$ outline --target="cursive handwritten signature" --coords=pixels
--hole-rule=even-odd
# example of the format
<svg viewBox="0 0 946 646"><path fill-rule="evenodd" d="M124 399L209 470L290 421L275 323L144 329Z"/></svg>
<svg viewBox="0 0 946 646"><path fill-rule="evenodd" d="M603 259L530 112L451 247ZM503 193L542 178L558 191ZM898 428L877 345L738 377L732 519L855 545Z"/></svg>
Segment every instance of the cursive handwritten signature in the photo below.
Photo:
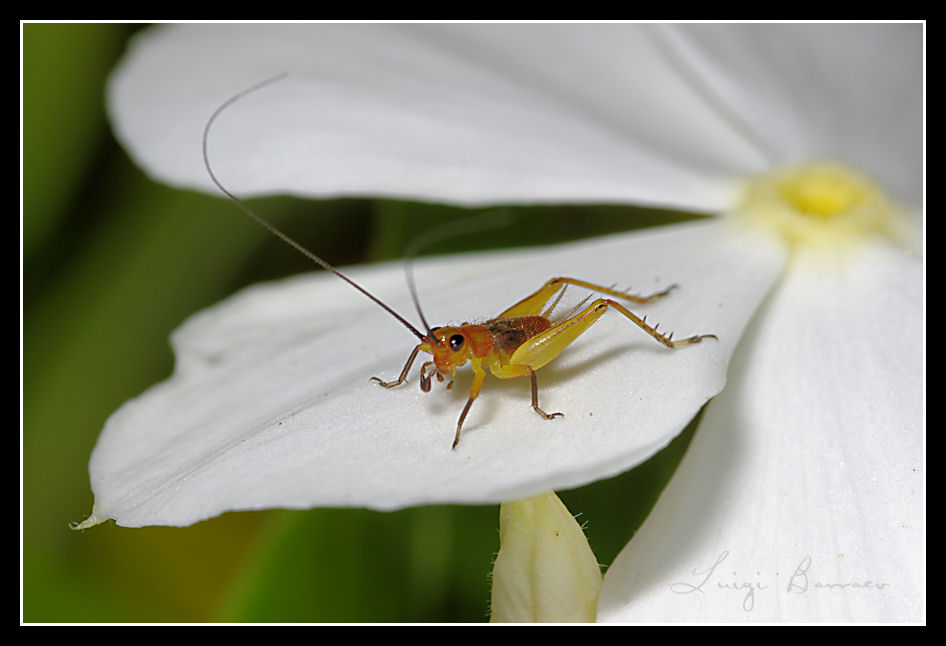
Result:
<svg viewBox="0 0 946 646"><path fill-rule="evenodd" d="M726 574L720 566L729 558L730 552L725 549L710 566L693 568L691 580L675 582L670 587L671 592L682 595L697 593L704 594L712 590L736 592L740 592L743 611L750 612L756 607L757 593L763 593L768 590L778 590L777 583L756 570L754 576L747 577L732 571L731 576ZM812 559L810 555L805 555L792 572L784 591L788 595L798 595L805 594L811 590L850 590L859 589L882 590L890 586L890 583L877 582L867 579L847 581L828 581L816 580L811 573Z"/></svg>

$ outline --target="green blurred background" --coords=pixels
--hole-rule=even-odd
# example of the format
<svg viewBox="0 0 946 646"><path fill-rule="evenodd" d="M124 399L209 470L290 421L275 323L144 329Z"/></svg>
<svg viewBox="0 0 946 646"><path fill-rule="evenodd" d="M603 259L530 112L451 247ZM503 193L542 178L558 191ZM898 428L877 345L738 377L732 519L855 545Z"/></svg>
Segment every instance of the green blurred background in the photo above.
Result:
<svg viewBox="0 0 946 646"><path fill-rule="evenodd" d="M264 231L224 199L154 184L135 167L111 135L104 104L104 84L132 36L146 26L114 24L22 24L22 210L21 619L26 622L361 621L478 622L488 619L489 573L498 544L498 507L427 507L387 513L350 509L232 513L186 528L124 529L109 523L84 532L70 531L69 522L84 520L93 505L86 465L106 417L124 401L171 374L173 361L168 334L189 315L251 283L313 269L307 260ZM286 198L253 200L255 209L338 265L398 258L417 233L448 219L468 217L477 211L425 204L351 199L316 202ZM626 475L559 495L584 526L600 563L609 564L643 519L689 443L690 430L654 459ZM516 207L512 226L442 242L426 253L548 243L681 220L693 216L616 206Z"/></svg>

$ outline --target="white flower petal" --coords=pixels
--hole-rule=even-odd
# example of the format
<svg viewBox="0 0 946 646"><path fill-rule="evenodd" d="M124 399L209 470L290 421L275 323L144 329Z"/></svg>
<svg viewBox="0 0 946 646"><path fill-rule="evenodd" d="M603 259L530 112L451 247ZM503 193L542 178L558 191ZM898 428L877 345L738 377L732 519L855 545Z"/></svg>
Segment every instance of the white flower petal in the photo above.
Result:
<svg viewBox="0 0 946 646"><path fill-rule="evenodd" d="M289 78L243 99L223 114L211 137L212 159L223 182L242 195L285 192L306 196L392 196L469 204L538 202L611 202L648 203L708 212L731 204L735 187L730 180L765 168L765 160L707 104L699 90L672 67L649 25L329 25L185 25L150 30L137 39L109 86L109 106L116 134L138 163L157 179L176 185L212 191L200 158L201 130L212 112L232 95L278 73L289 72Z"/></svg>
<svg viewBox="0 0 946 646"><path fill-rule="evenodd" d="M680 71L693 77L695 84L706 88L706 100L732 119L748 141L754 141L776 167L817 157L840 160L884 181L885 189L898 199L918 207L922 198L923 101L922 24L835 24L813 25L781 24L710 25L678 25L658 31L667 42L666 50L680 61Z"/></svg>
<svg viewBox="0 0 946 646"><path fill-rule="evenodd" d="M720 340L669 351L612 311L553 363L539 371L540 403L548 412L564 411L566 418L544 422L530 409L528 381L490 378L466 421L457 451L449 450L458 416L467 398L468 372L448 394L437 384L427 397L416 389L416 364L407 385L387 392L367 380L370 376L396 377L415 340L387 315L332 276L318 275L250 289L190 319L172 339L179 359L173 377L125 405L108 420L89 465L96 504L88 525L112 517L121 525L188 524L231 510L273 507L355 506L388 509L420 504L501 502L586 483L627 470L666 445L724 384L727 362L747 321L782 267L782 251L734 234L723 222L685 225L537 250L474 255L417 262L416 274L430 322L496 313L527 295L554 275L570 275L601 282L630 281L643 293L677 283L681 286L659 302L633 308L677 337L716 332ZM401 282L400 266L353 269L350 274L404 314L412 309Z"/></svg>
<svg viewBox="0 0 946 646"><path fill-rule="evenodd" d="M844 262L822 263L797 258L748 331L732 363L730 386L709 406L688 453L646 522L607 572L599 606L599 621L696 622L712 621L867 622L923 621L925 574L923 472L922 280L920 260L880 244Z"/></svg>
<svg viewBox="0 0 946 646"><path fill-rule="evenodd" d="M471 203L611 201L665 205L700 211L730 207L734 179L817 155L841 159L887 181L888 188L898 198L918 205L922 102L922 25L260 25L170 25L142 33L112 80L108 103L117 135L147 172L172 184L212 191L199 156L200 132L210 113L230 95L284 71L291 77L230 109L213 136L214 163L225 182L246 195L285 192L308 196L377 195ZM877 155L877 137L883 137L885 154Z"/></svg>

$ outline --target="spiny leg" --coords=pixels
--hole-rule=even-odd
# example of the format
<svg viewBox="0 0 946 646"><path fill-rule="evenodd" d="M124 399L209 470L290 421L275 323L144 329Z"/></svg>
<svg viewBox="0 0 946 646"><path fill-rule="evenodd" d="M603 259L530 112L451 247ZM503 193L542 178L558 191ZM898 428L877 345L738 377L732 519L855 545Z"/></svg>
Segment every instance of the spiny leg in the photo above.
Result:
<svg viewBox="0 0 946 646"><path fill-rule="evenodd" d="M637 303L648 303L653 302L667 295L673 290L679 287L675 284L671 285L662 291L644 296L629 293L628 291L622 291L616 290L613 286L607 287L599 285L578 279L565 277L559 277L549 282L557 281L582 287L597 292L620 298Z"/></svg>
<svg viewBox="0 0 946 646"><path fill-rule="evenodd" d="M508 318L538 315L553 308L558 299L553 303L552 308L546 308L546 304L556 296L560 297L567 285L573 285L611 296L637 303L649 303L657 300L668 294L678 286L672 285L662 291L642 296L604 286L578 279L566 277L556 277L546 282L540 289L501 313L497 318Z"/></svg>
<svg viewBox="0 0 946 646"><path fill-rule="evenodd" d="M672 348L699 343L706 338L719 339L715 334L708 334L696 335L675 341L672 340L673 332L665 336L658 331L659 324L652 327L646 323L646 316L642 318L638 316L620 304L610 299L601 299L592 305L598 310L602 310L611 305L627 318L633 322L659 342L667 347Z"/></svg>
<svg viewBox="0 0 946 646"><path fill-rule="evenodd" d="M698 343L705 338L718 338L712 334L696 335L685 339L674 341L671 335L665 336L623 306L610 299L597 299L581 312L555 325L544 332L529 339L517 348L509 358L509 363L537 370L555 358L597 321L610 307L614 307L620 312L663 345L671 348Z"/></svg>

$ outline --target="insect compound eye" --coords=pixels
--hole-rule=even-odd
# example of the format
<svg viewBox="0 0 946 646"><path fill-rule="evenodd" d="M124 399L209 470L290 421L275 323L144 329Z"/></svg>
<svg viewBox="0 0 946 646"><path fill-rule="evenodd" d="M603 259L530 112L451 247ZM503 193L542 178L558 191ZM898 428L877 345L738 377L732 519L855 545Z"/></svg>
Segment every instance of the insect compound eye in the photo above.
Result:
<svg viewBox="0 0 946 646"><path fill-rule="evenodd" d="M464 336L460 334L454 334L449 338L448 343L452 351L457 351L464 346L465 340Z"/></svg>

